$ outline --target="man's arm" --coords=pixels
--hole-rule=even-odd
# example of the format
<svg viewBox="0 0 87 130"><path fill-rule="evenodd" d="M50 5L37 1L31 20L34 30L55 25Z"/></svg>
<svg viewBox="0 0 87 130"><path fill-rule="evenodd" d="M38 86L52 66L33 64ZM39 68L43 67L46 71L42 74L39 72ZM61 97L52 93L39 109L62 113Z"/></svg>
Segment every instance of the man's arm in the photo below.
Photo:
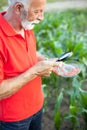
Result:
<svg viewBox="0 0 87 130"><path fill-rule="evenodd" d="M31 80L35 78L36 76L35 71L34 73L33 69L31 69L27 70L27 71L23 73L18 76L8 79L4 80L0 83L0 100L4 98L6 98L12 95L18 91L20 89Z"/></svg>
<svg viewBox="0 0 87 130"><path fill-rule="evenodd" d="M21 74L20 75L13 78L8 79L4 80L0 83L0 100L8 97L14 94L15 93L30 81L38 76L49 76L52 71L54 67L58 66L59 63L57 62L42 60L44 61L40 61L35 65L29 69L25 72Z"/></svg>
<svg viewBox="0 0 87 130"><path fill-rule="evenodd" d="M20 74L20 75L13 78L8 79L4 80L0 83L0 100L4 98L6 98L12 95L18 91L20 89L26 84L37 76L36 73L38 72L35 72L34 68L33 70L33 66L32 68L28 70L22 74ZM38 61L40 61L44 59L44 57L39 53L37 53Z"/></svg>

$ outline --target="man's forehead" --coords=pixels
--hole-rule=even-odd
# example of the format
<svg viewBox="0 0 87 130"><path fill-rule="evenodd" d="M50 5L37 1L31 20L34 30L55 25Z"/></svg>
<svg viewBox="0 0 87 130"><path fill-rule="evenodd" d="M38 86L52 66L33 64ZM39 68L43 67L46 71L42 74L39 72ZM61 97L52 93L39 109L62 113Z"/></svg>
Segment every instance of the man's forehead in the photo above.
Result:
<svg viewBox="0 0 87 130"><path fill-rule="evenodd" d="M28 9L32 9L33 8L33 9L39 9L40 8L40 9L44 9L46 4L46 0L25 0L28 1L29 3L28 4L26 3L26 6ZM29 2L30 1L30 2Z"/></svg>
<svg viewBox="0 0 87 130"><path fill-rule="evenodd" d="M46 3L46 0L30 0L30 3Z"/></svg>

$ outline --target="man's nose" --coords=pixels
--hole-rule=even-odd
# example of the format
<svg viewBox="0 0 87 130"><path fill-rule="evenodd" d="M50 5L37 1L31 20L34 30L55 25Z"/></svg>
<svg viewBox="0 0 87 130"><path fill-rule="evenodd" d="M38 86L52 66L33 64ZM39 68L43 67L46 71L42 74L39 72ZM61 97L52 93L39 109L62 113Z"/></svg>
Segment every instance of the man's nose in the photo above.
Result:
<svg viewBox="0 0 87 130"><path fill-rule="evenodd" d="M44 14L42 13L40 13L37 18L39 21L45 20L44 19Z"/></svg>
<svg viewBox="0 0 87 130"><path fill-rule="evenodd" d="M44 16L42 17L43 16L39 16L37 19L40 21L44 20Z"/></svg>

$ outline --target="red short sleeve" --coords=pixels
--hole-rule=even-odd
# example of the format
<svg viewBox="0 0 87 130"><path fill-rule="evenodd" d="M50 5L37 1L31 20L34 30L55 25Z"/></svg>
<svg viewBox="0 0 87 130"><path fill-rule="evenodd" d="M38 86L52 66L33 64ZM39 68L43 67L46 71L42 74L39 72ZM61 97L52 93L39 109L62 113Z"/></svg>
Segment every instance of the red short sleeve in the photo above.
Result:
<svg viewBox="0 0 87 130"><path fill-rule="evenodd" d="M0 82L3 80L4 76L4 71L3 67L5 63L4 62L5 57L4 59L5 53L2 40L0 38Z"/></svg>
<svg viewBox="0 0 87 130"><path fill-rule="evenodd" d="M2 81L4 77L3 68L3 63L1 59L0 60L0 83Z"/></svg>

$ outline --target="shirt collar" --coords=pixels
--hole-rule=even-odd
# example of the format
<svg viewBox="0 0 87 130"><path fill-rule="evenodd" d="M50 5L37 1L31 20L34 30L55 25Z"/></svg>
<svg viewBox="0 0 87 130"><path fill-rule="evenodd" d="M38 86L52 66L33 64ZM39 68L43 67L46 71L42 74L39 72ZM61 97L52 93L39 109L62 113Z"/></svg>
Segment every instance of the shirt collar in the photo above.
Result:
<svg viewBox="0 0 87 130"><path fill-rule="evenodd" d="M0 27L7 36L13 36L17 34L12 27L6 20L3 16L6 12L2 12L1 14L0 12Z"/></svg>

